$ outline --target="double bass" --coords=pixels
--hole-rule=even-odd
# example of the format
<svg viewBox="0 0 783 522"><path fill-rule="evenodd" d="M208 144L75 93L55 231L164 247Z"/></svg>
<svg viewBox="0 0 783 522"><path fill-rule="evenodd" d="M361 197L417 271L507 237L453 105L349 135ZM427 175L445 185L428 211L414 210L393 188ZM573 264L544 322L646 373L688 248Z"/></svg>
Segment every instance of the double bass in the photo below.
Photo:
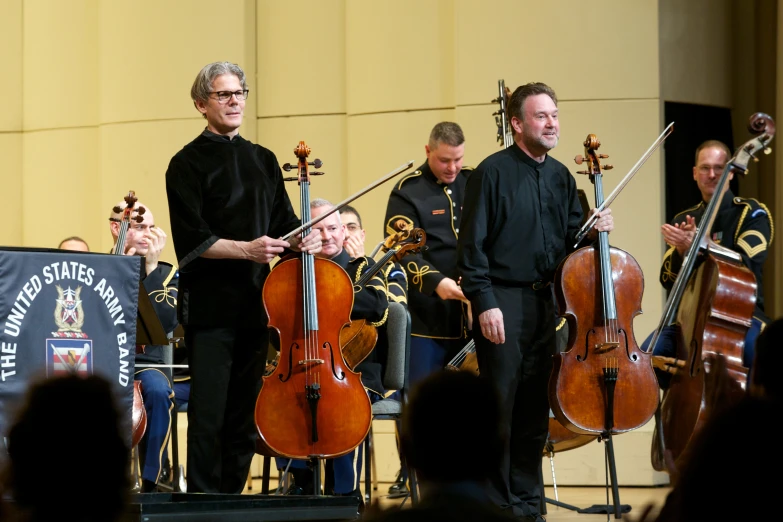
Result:
<svg viewBox="0 0 783 522"><path fill-rule="evenodd" d="M118 232L117 242L111 253L114 255L124 255L128 229L132 220L138 223L144 222L143 216L146 212L146 208L142 206L135 206L138 200L134 191L130 191L124 198L126 204L124 210L118 206L113 207L114 213L121 214ZM141 382L134 379L132 418L132 447L136 447L146 431L147 423L147 417L141 392Z"/></svg>
<svg viewBox="0 0 783 522"><path fill-rule="evenodd" d="M775 134L775 122L765 113L754 113L749 120L749 131L758 135L741 146L727 164L699 223L696 232L671 291L660 322L653 334L649 346L654 347L663 329L671 324L676 326L676 361L672 366L674 375L660 405L660 417L652 442L652 466L659 471L675 471L687 462L690 442L699 431L712 411L741 398L746 389L747 369L743 365L743 351L745 336L751 322L756 300L756 281L753 272L743 265L741 255L711 241L711 230L719 209L723 193L732 172L746 174L749 161L762 151L769 153L768 146ZM713 370L719 358L725 377Z"/></svg>
<svg viewBox="0 0 783 522"><path fill-rule="evenodd" d="M348 453L363 441L370 429L371 417L370 401L358 375L348 368L341 355L340 330L349 323L353 302L353 285L347 273L333 261L315 257L307 252L300 256L281 260L269 274L262 290L263 305L269 318L269 326L277 331L280 341L280 359L272 374L265 378L256 402L254 417L259 437L258 445L265 453L297 459L315 459L336 457ZM294 150L297 157L302 223L310 222L310 178L307 158L311 150L302 140Z"/></svg>
<svg viewBox="0 0 783 522"><path fill-rule="evenodd" d="M626 432L642 426L652 418L658 405L658 385L649 354L639 349L632 328L633 318L640 314L644 281L641 267L629 253L609 245L608 232L599 232L597 246L583 247L569 255L558 267L555 277L555 291L560 314L567 317L569 331L568 350L555 356L549 387L550 406L557 420L573 432L584 434L597 434L608 438L613 434ZM596 206L600 208L604 201L600 160L606 156L597 153L601 141L591 133L584 142L585 157L577 156L576 163L588 162L587 173L594 185Z"/></svg>

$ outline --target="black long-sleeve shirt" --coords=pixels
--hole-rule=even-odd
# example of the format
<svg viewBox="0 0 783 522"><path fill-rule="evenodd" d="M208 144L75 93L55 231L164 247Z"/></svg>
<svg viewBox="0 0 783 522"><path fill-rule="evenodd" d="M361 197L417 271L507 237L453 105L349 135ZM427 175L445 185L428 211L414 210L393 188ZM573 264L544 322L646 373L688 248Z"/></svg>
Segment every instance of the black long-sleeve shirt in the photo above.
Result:
<svg viewBox="0 0 783 522"><path fill-rule="evenodd" d="M515 145L491 155L482 162L468 179L457 250L458 268L462 277L462 289L477 314L497 307L491 285L526 286L538 281L551 282L558 265L573 248L576 234L581 226L583 214L578 198L575 180L565 166L548 155L541 164L535 161Z"/></svg>
<svg viewBox="0 0 783 522"><path fill-rule="evenodd" d="M238 135L231 139L206 131L173 156L166 173L166 183L173 240L180 271L178 307L179 320L184 325L196 325L206 327L264 327L267 321L262 305L261 290L270 270L269 265L246 260L205 258L200 256L219 239L251 241L265 235L276 238L296 228L300 223L293 210L283 184L282 173L275 156L270 150L250 142Z"/></svg>

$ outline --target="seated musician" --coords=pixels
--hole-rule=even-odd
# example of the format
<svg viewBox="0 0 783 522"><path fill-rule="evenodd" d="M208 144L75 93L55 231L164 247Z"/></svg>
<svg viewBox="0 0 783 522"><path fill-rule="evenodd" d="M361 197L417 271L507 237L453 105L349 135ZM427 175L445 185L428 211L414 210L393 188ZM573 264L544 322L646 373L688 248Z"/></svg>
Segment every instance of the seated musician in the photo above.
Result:
<svg viewBox="0 0 783 522"><path fill-rule="evenodd" d="M387 316L389 299L405 304L407 284L404 273L397 263L391 263L379 271L362 289L355 290L353 308L350 316L352 320L365 319L370 325L379 327L377 345L354 370L361 373L361 379L372 403L382 400L386 392L382 384L382 363L385 359L387 345L384 326ZM375 263L373 259L363 256L351 259L345 247L345 226L341 221L340 213L335 212L312 227L321 233L322 247L318 257L332 260L346 270L352 281L356 281ZM354 495L363 502L360 486L363 445L352 451L327 463L327 470L334 469L325 478L326 491L338 495ZM304 461L292 461L289 469L294 478L294 486L288 493L312 494L312 474ZM311 202L311 214L314 219L334 206L324 199L316 199ZM287 459L277 459L278 469L285 469L288 463Z"/></svg>
<svg viewBox="0 0 783 522"><path fill-rule="evenodd" d="M342 223L345 227L345 240L343 246L351 259L355 259L365 256L365 248L364 248L366 233L363 228L360 215L356 209L348 204L339 210Z"/></svg>
<svg viewBox="0 0 783 522"><path fill-rule="evenodd" d="M744 346L743 365L750 369L753 361L755 339L768 320L764 312L764 301L762 289L762 270L772 238L772 216L764 204L754 199L735 197L726 184L721 203L711 231L713 241L740 254L744 265L755 274L757 286L757 298L751 326L746 334ZM732 156L727 146L720 141L710 140L701 144L696 150L693 174L702 196L702 202L676 215L670 224L662 225L662 234L669 247L664 257L660 273L660 282L666 289L671 289L680 269L684 256L691 244L700 219L713 196L718 182L727 163ZM661 333L652 353L656 356L676 358L676 326L667 326ZM660 358L654 358L659 382L662 388L667 389L671 374L661 368L664 364ZM641 346L647 351L651 336Z"/></svg>
<svg viewBox="0 0 783 522"><path fill-rule="evenodd" d="M161 478L162 464L166 459L166 450L171 428L171 413L174 395L169 378L160 368L143 368L144 364L164 364L163 346L145 345L142 354L137 348L135 379L141 381L142 396L147 416L147 430L139 445L142 477L142 492L153 492ZM166 244L167 236L163 230L155 226L153 213L145 204L136 203L146 208L142 223L132 221L126 234L125 255L143 256L145 264L143 282L156 312L166 332L172 332L177 324L176 310L177 302L178 274L177 268L158 259ZM110 229L116 246L123 209L127 204L123 201L117 205L121 212L110 214Z"/></svg>
<svg viewBox="0 0 783 522"><path fill-rule="evenodd" d="M85 240L77 236L70 236L70 237L63 239L60 243L57 248L63 250L74 251L89 252L90 250L88 245Z"/></svg>

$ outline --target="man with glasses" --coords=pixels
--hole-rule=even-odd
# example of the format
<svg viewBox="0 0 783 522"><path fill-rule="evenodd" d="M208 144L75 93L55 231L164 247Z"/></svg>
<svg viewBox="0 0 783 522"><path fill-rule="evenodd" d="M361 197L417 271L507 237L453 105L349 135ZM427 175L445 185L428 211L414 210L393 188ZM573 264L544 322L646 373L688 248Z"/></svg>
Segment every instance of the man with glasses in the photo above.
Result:
<svg viewBox="0 0 783 522"><path fill-rule="evenodd" d="M752 364L755 340L768 319L764 312L764 304L762 288L762 270L772 239L772 217L766 206L755 199L735 197L726 183L723 193L716 196L721 198L720 206L711 231L713 241L740 254L744 265L755 274L757 285L757 300L751 326L747 332L744 345L743 364L750 369ZM715 195L717 184L731 155L729 148L722 141L710 140L703 143L696 149L693 176L702 195L702 202L676 215L670 224L662 224L662 234L669 247L665 254L660 272L660 282L667 290L671 289L682 265L684 255L690 247L696 232L696 228L707 206ZM676 327L670 326L663 330L653 350L653 355L676 358ZM672 375L656 367L659 383L665 390L668 386ZM652 335L641 345L647 351Z"/></svg>
<svg viewBox="0 0 783 522"><path fill-rule="evenodd" d="M287 249L315 253L320 251L321 241L316 229L304 239L281 240L282 236L300 225L283 184L282 172L273 152L239 136L248 90L244 72L238 65L227 62L207 64L198 74L191 88L191 97L196 108L208 122L204 131L171 159L166 175L166 182L173 241L180 269L179 321L183 326L190 367L191 387L188 409L187 464L188 492L241 493L244 488L255 447L254 405L260 388L268 346L267 317L262 306L262 287L270 271L269 263Z"/></svg>

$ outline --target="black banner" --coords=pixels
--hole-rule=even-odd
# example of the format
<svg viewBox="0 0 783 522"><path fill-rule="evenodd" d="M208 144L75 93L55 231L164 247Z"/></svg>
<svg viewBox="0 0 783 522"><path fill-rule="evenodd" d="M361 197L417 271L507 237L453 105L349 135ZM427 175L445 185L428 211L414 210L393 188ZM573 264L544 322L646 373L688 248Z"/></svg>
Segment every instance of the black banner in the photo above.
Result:
<svg viewBox="0 0 783 522"><path fill-rule="evenodd" d="M44 249L20 249L0 248L0 434L6 436L10 417L32 379L71 373L100 375L114 384L130 444L130 427L133 402L133 384L140 264L141 258L137 256L121 256L93 253L69 253ZM89 408L89 405L63 404L64 408Z"/></svg>

